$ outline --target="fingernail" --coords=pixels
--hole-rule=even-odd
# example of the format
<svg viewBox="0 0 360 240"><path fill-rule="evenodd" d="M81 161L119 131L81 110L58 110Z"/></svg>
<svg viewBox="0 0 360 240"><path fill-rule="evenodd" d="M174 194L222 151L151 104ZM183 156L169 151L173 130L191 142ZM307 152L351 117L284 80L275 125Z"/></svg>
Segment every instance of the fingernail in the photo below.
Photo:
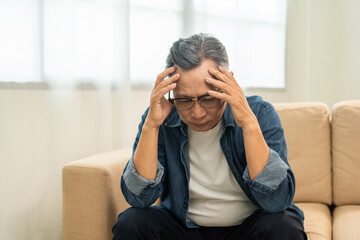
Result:
<svg viewBox="0 0 360 240"><path fill-rule="evenodd" d="M215 72L215 69L211 68L208 69L212 72Z"/></svg>

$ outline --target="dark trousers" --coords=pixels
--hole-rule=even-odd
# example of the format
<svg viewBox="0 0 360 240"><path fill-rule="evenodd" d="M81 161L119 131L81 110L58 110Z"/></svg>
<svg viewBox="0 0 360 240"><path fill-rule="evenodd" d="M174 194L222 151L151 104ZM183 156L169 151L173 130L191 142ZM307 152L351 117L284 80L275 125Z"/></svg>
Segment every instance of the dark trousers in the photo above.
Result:
<svg viewBox="0 0 360 240"><path fill-rule="evenodd" d="M303 225L297 217L288 211L277 213L268 213L263 210L259 210L246 219L242 224L230 227L211 227L189 228L185 226L167 210L163 208L149 208L145 209L135 208L129 208L120 214L116 223L113 229L114 236L113 240L145 240L154 239L158 240L162 239L177 240L175 239L184 240L209 240L214 239L218 240L222 239L251 240L306 240L307 237L304 231Z"/></svg>

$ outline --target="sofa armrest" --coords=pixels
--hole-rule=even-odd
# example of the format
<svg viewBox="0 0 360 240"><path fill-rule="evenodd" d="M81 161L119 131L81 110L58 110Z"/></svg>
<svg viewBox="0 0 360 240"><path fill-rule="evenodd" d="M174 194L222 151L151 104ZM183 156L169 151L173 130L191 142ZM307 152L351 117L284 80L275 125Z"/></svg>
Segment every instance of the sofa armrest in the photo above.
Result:
<svg viewBox="0 0 360 240"><path fill-rule="evenodd" d="M131 155L131 149L127 148L95 155L78 160L64 166L62 172L63 210L63 240L71 240L112 239L112 228L116 221L118 214L129 207L122 194L120 188L120 179L124 168Z"/></svg>

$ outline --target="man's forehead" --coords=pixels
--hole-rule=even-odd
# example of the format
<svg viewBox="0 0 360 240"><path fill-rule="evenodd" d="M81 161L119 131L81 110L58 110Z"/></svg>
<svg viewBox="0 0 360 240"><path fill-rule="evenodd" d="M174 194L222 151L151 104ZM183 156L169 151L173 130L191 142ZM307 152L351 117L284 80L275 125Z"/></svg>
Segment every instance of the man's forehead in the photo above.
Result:
<svg viewBox="0 0 360 240"><path fill-rule="evenodd" d="M188 81L180 83L182 82L179 80L175 89L174 90L174 94L178 96L187 97L197 97L208 94L208 90L215 90L215 87L209 84L203 79L204 80L200 83L197 81L196 80L194 84L190 84L192 83Z"/></svg>
<svg viewBox="0 0 360 240"><path fill-rule="evenodd" d="M176 95L180 95L196 97L206 94L208 90L214 89L214 87L207 83L205 80L206 77L213 77L209 72L209 67L216 68L216 65L214 61L209 59L204 59L200 65L195 68L190 70L186 70L179 67L176 69L175 73L179 73L180 77L177 83L175 90Z"/></svg>

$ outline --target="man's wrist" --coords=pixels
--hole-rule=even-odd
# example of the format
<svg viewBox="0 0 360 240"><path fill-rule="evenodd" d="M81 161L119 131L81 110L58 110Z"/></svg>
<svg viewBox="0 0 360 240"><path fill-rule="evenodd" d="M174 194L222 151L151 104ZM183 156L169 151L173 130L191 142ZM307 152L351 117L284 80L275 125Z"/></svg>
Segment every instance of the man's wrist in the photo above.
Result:
<svg viewBox="0 0 360 240"><path fill-rule="evenodd" d="M160 126L154 124L149 120L147 118L144 124L142 129L144 129L141 131L147 131L151 132L154 131L158 131L160 127Z"/></svg>
<svg viewBox="0 0 360 240"><path fill-rule="evenodd" d="M244 135L246 133L253 133L260 130L260 127L256 117L254 116L252 117L247 121L246 122L242 128L243 130Z"/></svg>

